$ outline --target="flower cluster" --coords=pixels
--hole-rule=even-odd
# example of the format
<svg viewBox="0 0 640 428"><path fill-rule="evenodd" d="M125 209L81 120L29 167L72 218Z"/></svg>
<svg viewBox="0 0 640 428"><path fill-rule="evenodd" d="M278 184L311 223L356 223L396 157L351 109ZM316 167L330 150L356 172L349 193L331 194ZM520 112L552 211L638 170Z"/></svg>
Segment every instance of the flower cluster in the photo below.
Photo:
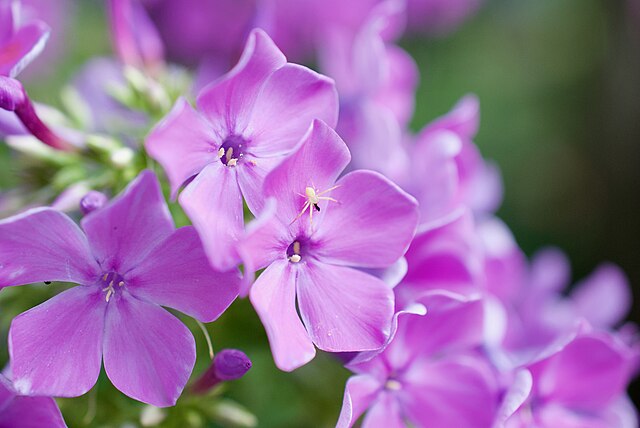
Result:
<svg viewBox="0 0 640 428"><path fill-rule="evenodd" d="M79 397L95 387L102 365L113 386L129 397L156 407L173 407L181 395L216 400L217 385L242 377L253 364L239 349L217 352L209 368L188 387L196 361L196 345L188 316L201 325L218 319L237 298L247 297L263 324L277 369L290 372L314 360L317 347L351 370L337 427L350 427L361 418L363 427L636 427L635 410L624 392L640 363L634 325L623 324L632 297L623 271L606 263L568 293L569 265L561 251L547 248L528 261L505 224L494 215L503 197L499 168L484 159L473 141L479 127L479 99L465 95L451 111L414 134L408 128L419 78L416 63L396 42L405 30L437 35L451 30L480 5L474 0L245 1L106 1L115 58L93 58L65 91L65 112L32 102L16 75L43 49L50 29L34 14L19 14L20 1L0 0L0 118L0 134L28 165L22 187L0 197L0 288L52 282L74 285L12 319L7 339L10 361L0 379L0 426L65 426L53 397ZM314 60L319 72L287 60Z"/></svg>

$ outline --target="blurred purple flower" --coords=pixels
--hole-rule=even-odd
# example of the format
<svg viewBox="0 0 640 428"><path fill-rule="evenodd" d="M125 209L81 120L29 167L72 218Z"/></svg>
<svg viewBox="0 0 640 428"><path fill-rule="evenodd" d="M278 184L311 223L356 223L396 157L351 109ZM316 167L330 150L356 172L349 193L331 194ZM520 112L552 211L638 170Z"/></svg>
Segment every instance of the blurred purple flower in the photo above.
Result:
<svg viewBox="0 0 640 428"><path fill-rule="evenodd" d="M357 374L348 380L345 391L343 405L337 427L342 428L351 427L363 413L367 412L362 423L363 428L387 427L392 428L406 427L406 421L416 426L452 427L491 426L498 406L498 387L496 377L490 365L479 350L483 336L483 303L477 299L467 299L455 294L443 292L433 292L420 300L427 308L427 316L409 314L401 316L398 321L398 329L392 341L382 354L367 362L347 366Z"/></svg>
<svg viewBox="0 0 640 428"><path fill-rule="evenodd" d="M41 21L37 20L26 22L20 22L20 2L12 0L0 0L0 76L5 76L14 77L22 71L43 49L49 34L49 27Z"/></svg>
<svg viewBox="0 0 640 428"><path fill-rule="evenodd" d="M264 177L299 141L309 127L313 119L321 119L333 126L337 119L337 94L331 80L304 67L289 63L267 35L262 30L255 30L251 34L239 63L226 75L203 90L198 97L197 103L201 113L197 113L183 98L179 100L169 115L151 132L146 141L147 152L164 167L170 182L173 196L190 179L195 176L186 186L180 197L180 203L198 231L213 265L226 270L238 262L235 245L243 230L242 196L253 213L261 212L264 201L262 190Z"/></svg>
<svg viewBox="0 0 640 428"><path fill-rule="evenodd" d="M161 407L175 404L192 370L195 360L195 342L189 330L175 317L159 306L165 305L207 322L216 319L237 296L238 272L217 272L210 268L196 232L190 227L175 229L155 175L144 171L124 192L105 207L87 215L82 221L83 233L66 215L49 208L36 209L0 222L0 287L45 281L61 281L81 284L16 317L12 323L9 334L9 345L14 383L18 392L29 395L76 396L84 394L96 383L103 357L107 375L117 388L132 398Z"/></svg>
<svg viewBox="0 0 640 428"><path fill-rule="evenodd" d="M276 364L280 369L290 371L310 361L315 355L314 345L323 350L333 352L374 350L384 345L389 335L394 306L393 290L381 280L356 268L383 268L391 265L402 256L413 236L418 218L416 201L381 175L370 171L355 171L335 181L351 159L347 147L329 126L317 120L294 152L272 171L265 181L263 193L274 201L248 230L248 237L239 244L247 273L266 267L251 289L250 298L267 331ZM304 324L299 320L296 305Z"/></svg>
<svg viewBox="0 0 640 428"><path fill-rule="evenodd" d="M333 28L319 45L319 61L323 72L335 79L340 97L341 108L337 131L347 143L353 156L351 169L365 168L375 170L394 178L407 168L409 161L403 142L403 130L413 113L415 91L418 79L417 66L409 55L397 46L386 42L385 34L399 22L403 12L402 3L394 0L388 0L377 5L359 28Z"/></svg>
<svg viewBox="0 0 640 428"><path fill-rule="evenodd" d="M476 13L484 0L407 0L407 8L408 28L411 32L420 33L424 33L432 35L440 35L448 33L454 30L470 16Z"/></svg>
<svg viewBox="0 0 640 428"><path fill-rule="evenodd" d="M153 23L139 0L109 0L107 4L113 45L121 61L125 64L151 72L155 72L162 66L164 59L164 48L159 35Z"/></svg>
<svg viewBox="0 0 640 428"><path fill-rule="evenodd" d="M31 397L19 395L15 390L9 379L0 373L0 428L10 428L14 427L33 428L41 427L62 428L66 428L66 424L54 399L49 397Z"/></svg>
<svg viewBox="0 0 640 428"><path fill-rule="evenodd" d="M87 193L80 201L80 209L83 214L86 215L101 208L107 204L108 200L107 196L100 192L92 190Z"/></svg>
<svg viewBox="0 0 640 428"><path fill-rule="evenodd" d="M411 166L409 175L403 184L405 188L417 198L420 203L423 222L448 214L461 206L466 206L481 216L497 210L502 198L502 185L499 172L495 166L486 162L482 157L472 140L477 132L479 124L479 102L475 96L466 96L446 115L432 122L421 131L410 151Z"/></svg>
<svg viewBox="0 0 640 428"><path fill-rule="evenodd" d="M612 427L631 428L638 426L635 410L625 395L625 390L633 374L633 355L627 347L612 336L602 333L582 332L573 338L554 352L517 373L506 395L506 401L513 412L503 412L504 425L508 428L542 427L593 428L608 428Z"/></svg>

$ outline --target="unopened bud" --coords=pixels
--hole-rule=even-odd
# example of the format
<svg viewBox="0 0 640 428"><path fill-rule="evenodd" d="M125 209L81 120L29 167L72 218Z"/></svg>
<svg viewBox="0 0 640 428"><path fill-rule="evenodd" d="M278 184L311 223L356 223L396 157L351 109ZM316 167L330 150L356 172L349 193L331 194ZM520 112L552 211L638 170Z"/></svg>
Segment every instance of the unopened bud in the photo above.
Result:
<svg viewBox="0 0 640 428"><path fill-rule="evenodd" d="M250 359L242 351L233 349L226 349L217 353L211 365L207 370L193 385L192 391L197 394L205 393L221 382L239 379L251 368L252 364Z"/></svg>
<svg viewBox="0 0 640 428"><path fill-rule="evenodd" d="M107 196L100 192L91 190L80 200L80 207L82 214L86 215L94 211L103 207L108 201Z"/></svg>

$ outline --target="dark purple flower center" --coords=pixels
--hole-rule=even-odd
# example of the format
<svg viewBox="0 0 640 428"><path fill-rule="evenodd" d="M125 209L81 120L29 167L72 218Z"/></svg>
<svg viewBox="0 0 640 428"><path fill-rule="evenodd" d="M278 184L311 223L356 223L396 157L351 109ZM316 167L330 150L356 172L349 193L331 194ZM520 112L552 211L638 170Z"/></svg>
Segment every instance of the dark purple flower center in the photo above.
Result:
<svg viewBox="0 0 640 428"><path fill-rule="evenodd" d="M117 272L112 271L103 273L99 281L101 288L105 293L105 300L108 302L115 293L125 285L124 278Z"/></svg>
<svg viewBox="0 0 640 428"><path fill-rule="evenodd" d="M244 155L244 150L246 150L247 140L239 135L230 135L225 140L220 147L218 154L219 159L224 165L231 166L236 166L242 159Z"/></svg>
<svg viewBox="0 0 640 428"><path fill-rule="evenodd" d="M304 237L297 237L288 247L286 251L286 255L288 260L293 263L297 263L301 261L304 257L309 255L309 251L311 246L309 240Z"/></svg>

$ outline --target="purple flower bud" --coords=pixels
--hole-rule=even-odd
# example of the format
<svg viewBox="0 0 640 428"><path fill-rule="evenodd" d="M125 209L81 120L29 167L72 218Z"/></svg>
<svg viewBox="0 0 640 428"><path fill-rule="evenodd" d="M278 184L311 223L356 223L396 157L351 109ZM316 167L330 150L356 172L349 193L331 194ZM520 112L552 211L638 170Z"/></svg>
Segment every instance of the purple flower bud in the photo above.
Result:
<svg viewBox="0 0 640 428"><path fill-rule="evenodd" d="M221 382L239 379L251 368L252 364L250 359L242 351L234 349L224 349L216 355L211 365L207 370L192 386L191 391L196 394L203 394L207 392L212 388Z"/></svg>
<svg viewBox="0 0 640 428"><path fill-rule="evenodd" d="M5 76L0 75L0 108L9 111L13 111L28 131L34 136L44 143L56 149L69 151L74 150L74 147L54 133L51 129L44 124L38 116L32 103L22 85L19 81Z"/></svg>
<svg viewBox="0 0 640 428"><path fill-rule="evenodd" d="M80 200L80 209L83 214L86 215L94 211L103 207L108 201L108 199L106 195L100 192L91 190Z"/></svg>
<svg viewBox="0 0 640 428"><path fill-rule="evenodd" d="M215 357L213 362L213 366L215 374L219 379L227 381L239 379L252 367L252 363L245 353L239 350L233 349L225 349L218 353Z"/></svg>

